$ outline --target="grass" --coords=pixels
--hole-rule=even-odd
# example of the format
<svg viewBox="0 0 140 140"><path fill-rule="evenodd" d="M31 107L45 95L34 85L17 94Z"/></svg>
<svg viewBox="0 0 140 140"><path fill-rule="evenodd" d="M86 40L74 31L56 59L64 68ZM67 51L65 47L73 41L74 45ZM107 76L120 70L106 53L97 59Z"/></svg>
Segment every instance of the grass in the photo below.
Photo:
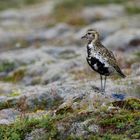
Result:
<svg viewBox="0 0 140 140"><path fill-rule="evenodd" d="M10 97L15 97L21 95L20 91L17 90L16 92L16 90L14 91L7 96Z"/></svg>
<svg viewBox="0 0 140 140"><path fill-rule="evenodd" d="M69 131L74 122L79 123L81 123L90 120L90 122L85 127L85 131L88 130L88 126L94 124L98 125L100 129L99 128L100 131L94 134L90 132L87 131L88 135L87 138L90 140L98 139L99 140L116 140L123 139L127 140L134 139L140 139L140 111L136 106L137 103L138 105L138 101L133 99L130 102L130 98L129 101L134 108L133 109L129 108L128 109L125 105L119 106L121 108L117 111L110 111L106 108L98 107L99 111L93 112L87 112L80 114L82 113L76 112L70 112L66 110L62 113L52 116L48 115L46 115L40 118L34 118L30 119L27 117L21 119L17 119L16 122L10 125L0 125L0 139L7 140L21 140L25 139L25 136L34 130L42 128L41 129L43 130L43 134L41 136L39 140L59 140L63 139L70 140L84 140L84 136L77 136L74 134L69 133ZM58 127L61 123L64 128L64 132L59 131L57 125Z"/></svg>
<svg viewBox="0 0 140 140"><path fill-rule="evenodd" d="M11 1L7 0L1 0L0 3L0 10L4 10L8 8L19 8L25 5L29 5L34 4L43 0L9 0Z"/></svg>
<svg viewBox="0 0 140 140"><path fill-rule="evenodd" d="M83 0L79 0L78 2L75 2L75 0L61 0L61 2L56 5L56 8L65 8L73 10L74 8L79 7L88 6L95 5L99 4L97 5L103 4L101 5L112 3L124 3L124 0L85 0L87 1Z"/></svg>
<svg viewBox="0 0 140 140"><path fill-rule="evenodd" d="M53 121L55 121L53 120L55 119L50 116L45 116L40 119L31 118L33 119L26 118L22 119L23 120L17 119L17 121L15 123L8 126L6 125L0 125L0 139L3 140L24 140L25 137L27 133L29 133L33 130L39 128L45 128L43 129L47 132L46 133L43 137L44 137L44 140L47 139L51 139L57 135L57 131Z"/></svg>
<svg viewBox="0 0 140 140"><path fill-rule="evenodd" d="M122 0L80 0L77 2L74 1L76 0L61 0L61 1L57 3L54 9L53 17L55 18L57 22L66 22L73 25L78 25L82 26L86 24L87 24L85 20L79 17L80 13L80 11L83 7L87 6L102 5L108 4L111 3L124 3L124 1Z"/></svg>
<svg viewBox="0 0 140 140"><path fill-rule="evenodd" d="M135 4L128 4L129 0L98 0L80 0L77 2L74 1L76 0L62 0L57 3L56 3L52 17L54 18L56 23L59 22L65 22L71 25L78 26L84 26L88 24L88 21L87 21L81 17L80 18L81 13L80 12L83 8L87 6L103 5L112 4L110 3L117 4L122 4L124 6L125 10L128 14L139 14L140 12L140 7Z"/></svg>
<svg viewBox="0 0 140 140"><path fill-rule="evenodd" d="M26 70L22 69L15 71L12 75L8 76L8 75L2 78L0 79L5 82L9 82L16 83L23 79L24 75L25 77Z"/></svg>
<svg viewBox="0 0 140 140"><path fill-rule="evenodd" d="M1 62L0 65L0 72L7 72L11 71L15 68L15 64L12 62L4 61L6 62Z"/></svg>
<svg viewBox="0 0 140 140"><path fill-rule="evenodd" d="M140 14L140 6L139 5L135 5L131 4L132 5L127 5L126 4L125 9L127 13L132 15L135 14Z"/></svg>

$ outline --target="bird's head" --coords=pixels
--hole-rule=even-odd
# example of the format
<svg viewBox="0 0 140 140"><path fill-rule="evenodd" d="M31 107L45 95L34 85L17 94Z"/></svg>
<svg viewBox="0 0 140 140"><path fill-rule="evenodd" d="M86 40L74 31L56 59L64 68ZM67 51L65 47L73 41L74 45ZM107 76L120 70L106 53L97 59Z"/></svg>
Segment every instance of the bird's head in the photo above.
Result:
<svg viewBox="0 0 140 140"><path fill-rule="evenodd" d="M88 40L89 42L93 41L91 42L95 42L99 40L99 34L96 30L92 29L88 29L90 30L87 30L86 34L80 38Z"/></svg>

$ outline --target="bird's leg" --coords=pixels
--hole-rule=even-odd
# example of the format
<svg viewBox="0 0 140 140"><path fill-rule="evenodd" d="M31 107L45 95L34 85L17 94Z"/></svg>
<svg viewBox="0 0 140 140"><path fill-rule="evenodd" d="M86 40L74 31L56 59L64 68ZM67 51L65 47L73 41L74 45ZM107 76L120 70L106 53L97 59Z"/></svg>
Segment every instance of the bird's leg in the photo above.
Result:
<svg viewBox="0 0 140 140"><path fill-rule="evenodd" d="M105 93L106 83L107 75L106 77L105 75L104 82L104 86L103 90Z"/></svg>
<svg viewBox="0 0 140 140"><path fill-rule="evenodd" d="M102 75L100 75L101 87L101 91L103 91L103 80Z"/></svg>

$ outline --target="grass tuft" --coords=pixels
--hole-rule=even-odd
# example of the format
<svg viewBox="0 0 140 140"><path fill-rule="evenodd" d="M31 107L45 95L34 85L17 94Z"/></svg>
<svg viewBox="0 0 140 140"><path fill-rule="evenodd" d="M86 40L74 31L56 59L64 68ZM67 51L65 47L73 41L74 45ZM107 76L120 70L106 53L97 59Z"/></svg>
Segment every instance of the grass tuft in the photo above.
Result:
<svg viewBox="0 0 140 140"><path fill-rule="evenodd" d="M19 8L24 6L27 5L35 4L36 3L41 1L43 0L9 0L11 1L7 0L1 0L0 3L0 10L4 10L10 8Z"/></svg>

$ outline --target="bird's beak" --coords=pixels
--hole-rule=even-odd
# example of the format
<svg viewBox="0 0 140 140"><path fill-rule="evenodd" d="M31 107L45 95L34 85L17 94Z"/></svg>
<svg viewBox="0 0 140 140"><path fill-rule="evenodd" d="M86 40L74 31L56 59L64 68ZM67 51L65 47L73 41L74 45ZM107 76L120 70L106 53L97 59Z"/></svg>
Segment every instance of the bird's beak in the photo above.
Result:
<svg viewBox="0 0 140 140"><path fill-rule="evenodd" d="M80 38L82 39L86 38L86 35L85 35Z"/></svg>

